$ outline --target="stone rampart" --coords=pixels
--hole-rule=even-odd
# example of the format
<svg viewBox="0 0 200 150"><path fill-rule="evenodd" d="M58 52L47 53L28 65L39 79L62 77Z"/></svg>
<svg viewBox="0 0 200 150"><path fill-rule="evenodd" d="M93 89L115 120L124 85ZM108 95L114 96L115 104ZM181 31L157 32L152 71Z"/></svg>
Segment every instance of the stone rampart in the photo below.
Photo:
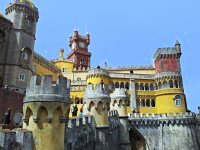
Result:
<svg viewBox="0 0 200 150"><path fill-rule="evenodd" d="M138 130L140 134L144 137L147 149L148 150L186 150L190 149L195 150L199 150L200 148L199 137L198 132L199 134L199 116L198 114L190 113L180 113L178 114L165 114L157 115L151 114L153 115L143 114L132 114L129 118L131 122L131 128L134 129Z"/></svg>
<svg viewBox="0 0 200 150"><path fill-rule="evenodd" d="M0 130L0 149L3 150L32 150L33 148L32 142L33 138L32 136L32 132L25 130L20 129L14 130L13 131L4 129L2 130Z"/></svg>
<svg viewBox="0 0 200 150"><path fill-rule="evenodd" d="M85 116L81 117L78 117L70 119L69 120L67 126L66 124L65 137L65 150L79 149L86 150L93 150L95 146L95 125L95 121L93 117L91 116Z"/></svg>
<svg viewBox="0 0 200 150"><path fill-rule="evenodd" d="M70 82L71 81L66 78L59 76L58 80L56 85L52 85L52 76L50 75L46 75L41 77L39 76L33 76L31 79L30 83L30 87L27 88L26 92L26 96L24 100L25 103L30 102L36 101L53 102L57 101L60 102L65 102L63 103L69 102L69 98L70 86L71 86Z"/></svg>

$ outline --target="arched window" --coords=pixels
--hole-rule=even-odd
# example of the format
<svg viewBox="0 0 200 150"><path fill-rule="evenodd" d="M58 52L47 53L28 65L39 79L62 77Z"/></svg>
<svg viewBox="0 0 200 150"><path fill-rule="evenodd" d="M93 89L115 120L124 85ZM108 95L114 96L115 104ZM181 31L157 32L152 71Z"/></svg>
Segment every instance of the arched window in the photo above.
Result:
<svg viewBox="0 0 200 150"><path fill-rule="evenodd" d="M169 80L169 84L170 88L173 88L173 81L171 80Z"/></svg>
<svg viewBox="0 0 200 150"><path fill-rule="evenodd" d="M115 88L119 88L119 82L115 82Z"/></svg>
<svg viewBox="0 0 200 150"><path fill-rule="evenodd" d="M124 82L121 82L120 84L120 88L124 88Z"/></svg>
<svg viewBox="0 0 200 150"><path fill-rule="evenodd" d="M128 91L129 89L129 84L130 83L126 82L125 87Z"/></svg>
<svg viewBox="0 0 200 150"><path fill-rule="evenodd" d="M182 106L182 99L180 95L176 95L174 98L175 104L175 106Z"/></svg>
<svg viewBox="0 0 200 150"><path fill-rule="evenodd" d="M145 85L145 90L148 91L149 90L149 86L147 82Z"/></svg>
<svg viewBox="0 0 200 150"><path fill-rule="evenodd" d="M151 100L151 107L155 107L156 103L155 105L155 100Z"/></svg>
<svg viewBox="0 0 200 150"><path fill-rule="evenodd" d="M80 63L82 65L86 64L85 63L85 59L83 58L81 58Z"/></svg>
<svg viewBox="0 0 200 150"><path fill-rule="evenodd" d="M148 98L146 101L146 107L150 107L150 100Z"/></svg>
<svg viewBox="0 0 200 150"><path fill-rule="evenodd" d="M176 88L178 88L178 83L176 79L174 82L175 89Z"/></svg>
<svg viewBox="0 0 200 150"><path fill-rule="evenodd" d="M25 81L26 80L26 76L25 73L21 72L20 71L19 78L20 81Z"/></svg>
<svg viewBox="0 0 200 150"><path fill-rule="evenodd" d="M142 83L140 83L140 90L144 90L144 84Z"/></svg>
<svg viewBox="0 0 200 150"><path fill-rule="evenodd" d="M25 52L21 52L23 53L21 54L23 59L28 60L28 54L25 50Z"/></svg>
<svg viewBox="0 0 200 150"><path fill-rule="evenodd" d="M142 98L140 106L143 107L145 107L145 100L143 99Z"/></svg>
<svg viewBox="0 0 200 150"><path fill-rule="evenodd" d="M153 83L151 83L150 86L150 91L153 91L154 89Z"/></svg>
<svg viewBox="0 0 200 150"><path fill-rule="evenodd" d="M159 84L155 83L155 89L158 90L158 85Z"/></svg>

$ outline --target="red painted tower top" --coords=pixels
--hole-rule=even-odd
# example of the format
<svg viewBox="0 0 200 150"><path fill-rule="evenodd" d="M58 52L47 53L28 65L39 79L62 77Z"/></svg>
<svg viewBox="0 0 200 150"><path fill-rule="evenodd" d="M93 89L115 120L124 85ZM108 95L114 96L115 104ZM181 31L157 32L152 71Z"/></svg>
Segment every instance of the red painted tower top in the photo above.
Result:
<svg viewBox="0 0 200 150"><path fill-rule="evenodd" d="M162 72L180 72L181 74L180 59L182 53L181 52L181 48L180 44L177 39L175 46L176 47L168 48L158 48L158 49L154 55L153 60L154 58L154 62L155 68L157 73Z"/></svg>
<svg viewBox="0 0 200 150"><path fill-rule="evenodd" d="M84 66L87 70L88 66L90 69L90 62L91 54L92 53L88 52L88 47L90 43L90 36L91 35L87 34L84 36L79 35L78 31L76 29L73 36L70 36L69 40L69 44L71 51L68 55L67 57L74 63L74 67L78 68L77 69L81 67L81 70Z"/></svg>

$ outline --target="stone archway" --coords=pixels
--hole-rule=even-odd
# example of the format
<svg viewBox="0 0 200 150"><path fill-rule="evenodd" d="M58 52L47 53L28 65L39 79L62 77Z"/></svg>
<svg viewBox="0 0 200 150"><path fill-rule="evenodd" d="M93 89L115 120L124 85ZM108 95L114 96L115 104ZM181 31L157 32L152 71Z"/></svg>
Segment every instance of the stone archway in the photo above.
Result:
<svg viewBox="0 0 200 150"><path fill-rule="evenodd" d="M146 144L145 139L140 132L133 127L133 129L132 127L129 131L129 140L131 144L131 149L134 150L146 150Z"/></svg>

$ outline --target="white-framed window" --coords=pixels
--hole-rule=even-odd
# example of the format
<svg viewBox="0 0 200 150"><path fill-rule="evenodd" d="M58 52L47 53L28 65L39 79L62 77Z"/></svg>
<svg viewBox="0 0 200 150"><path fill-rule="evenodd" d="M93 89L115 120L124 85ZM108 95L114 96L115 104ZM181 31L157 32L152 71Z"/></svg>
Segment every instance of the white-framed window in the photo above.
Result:
<svg viewBox="0 0 200 150"><path fill-rule="evenodd" d="M26 80L26 76L25 73L21 72L19 75L19 80L21 81L25 81Z"/></svg>
<svg viewBox="0 0 200 150"><path fill-rule="evenodd" d="M28 60L28 53L27 52L23 52L22 54L22 58L26 60Z"/></svg>
<svg viewBox="0 0 200 150"><path fill-rule="evenodd" d="M62 68L62 73L66 73L67 72L67 68Z"/></svg>
<svg viewBox="0 0 200 150"><path fill-rule="evenodd" d="M182 106L182 100L180 95L176 95L174 98L175 106Z"/></svg>
<svg viewBox="0 0 200 150"><path fill-rule="evenodd" d="M77 81L81 81L81 78L79 77L78 76Z"/></svg>
<svg viewBox="0 0 200 150"><path fill-rule="evenodd" d="M27 27L31 27L32 26L32 22L29 20L27 20Z"/></svg>

